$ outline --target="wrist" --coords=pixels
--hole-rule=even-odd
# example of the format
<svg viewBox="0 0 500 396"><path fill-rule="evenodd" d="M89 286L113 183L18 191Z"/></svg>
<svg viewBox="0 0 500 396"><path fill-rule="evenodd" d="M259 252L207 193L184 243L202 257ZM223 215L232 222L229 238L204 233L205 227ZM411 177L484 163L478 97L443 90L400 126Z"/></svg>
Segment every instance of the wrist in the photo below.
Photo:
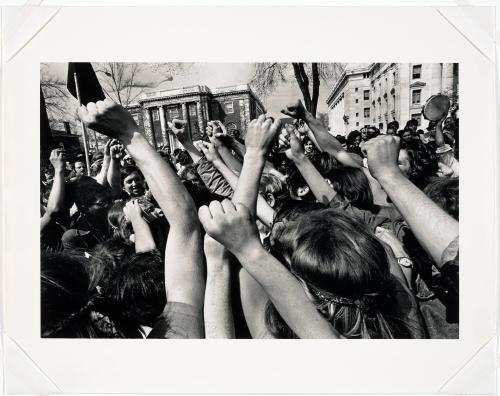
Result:
<svg viewBox="0 0 500 396"><path fill-rule="evenodd" d="M262 255L267 253L263 246L258 238L253 239L249 241L243 247L232 252L234 255L243 266L256 262L262 258Z"/></svg>
<svg viewBox="0 0 500 396"><path fill-rule="evenodd" d="M298 155L293 155L293 162L298 166L303 164L307 159L306 155L303 153L302 153Z"/></svg>
<svg viewBox="0 0 500 396"><path fill-rule="evenodd" d="M248 148L245 153L244 158L245 162L247 160L258 165L261 164L263 165L265 162L265 152L255 148Z"/></svg>
<svg viewBox="0 0 500 396"><path fill-rule="evenodd" d="M401 171L398 166L392 166L394 167L389 167L378 172L374 175L373 175L375 179L377 179L381 185L387 184L388 183L394 180L399 178L404 177Z"/></svg>
<svg viewBox="0 0 500 396"><path fill-rule="evenodd" d="M55 168L54 171L54 176L60 176L65 174L65 170L64 167L60 167L62 168Z"/></svg>

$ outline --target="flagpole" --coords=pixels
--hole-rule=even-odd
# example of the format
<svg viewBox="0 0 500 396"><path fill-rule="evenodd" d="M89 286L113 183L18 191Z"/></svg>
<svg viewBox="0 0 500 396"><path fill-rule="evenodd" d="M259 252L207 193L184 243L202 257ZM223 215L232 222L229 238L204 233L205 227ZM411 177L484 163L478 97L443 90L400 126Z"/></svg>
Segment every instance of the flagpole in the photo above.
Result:
<svg viewBox="0 0 500 396"><path fill-rule="evenodd" d="M87 171L87 175L90 176L90 167L88 149L87 131L83 121L80 120L81 125L83 130L83 139L85 155L86 165ZM76 87L77 98L80 106L82 105L79 88L77 73L74 73L75 89Z"/></svg>

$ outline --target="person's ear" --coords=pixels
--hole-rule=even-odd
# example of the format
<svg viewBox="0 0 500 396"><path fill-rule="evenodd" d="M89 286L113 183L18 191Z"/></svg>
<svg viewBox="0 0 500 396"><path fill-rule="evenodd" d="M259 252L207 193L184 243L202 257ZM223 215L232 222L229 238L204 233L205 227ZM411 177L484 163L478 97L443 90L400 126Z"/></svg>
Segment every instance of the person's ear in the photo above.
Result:
<svg viewBox="0 0 500 396"><path fill-rule="evenodd" d="M276 203L276 200L273 194L269 193L266 193L264 197L267 203L268 203L273 209Z"/></svg>
<svg viewBox="0 0 500 396"><path fill-rule="evenodd" d="M308 194L310 190L308 186L303 186L305 187L299 187L297 190L297 194L299 197L303 197L307 195Z"/></svg>

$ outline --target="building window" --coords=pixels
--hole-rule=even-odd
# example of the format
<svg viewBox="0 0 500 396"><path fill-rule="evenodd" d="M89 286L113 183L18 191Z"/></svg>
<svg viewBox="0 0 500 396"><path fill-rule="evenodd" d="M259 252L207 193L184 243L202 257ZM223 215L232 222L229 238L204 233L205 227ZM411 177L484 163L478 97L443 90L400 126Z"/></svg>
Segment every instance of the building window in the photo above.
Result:
<svg viewBox="0 0 500 396"><path fill-rule="evenodd" d="M175 108L168 108L167 110L168 114L168 118L169 120L173 120L175 118L180 118L179 114L179 110L176 106Z"/></svg>
<svg viewBox="0 0 500 396"><path fill-rule="evenodd" d="M368 90L364 90L364 100L369 100L370 91Z"/></svg>
<svg viewBox="0 0 500 396"><path fill-rule="evenodd" d="M422 66L420 65L415 65L413 66L412 77L414 79L420 79L421 77L421 70Z"/></svg>
<svg viewBox="0 0 500 396"><path fill-rule="evenodd" d="M359 122L356 122L356 126L359 126Z"/></svg>
<svg viewBox="0 0 500 396"><path fill-rule="evenodd" d="M355 91L356 92L358 92L358 88L356 86Z"/></svg>
<svg viewBox="0 0 500 396"><path fill-rule="evenodd" d="M152 117L153 121L158 121L159 119L159 113L158 109L152 109Z"/></svg>
<svg viewBox="0 0 500 396"><path fill-rule="evenodd" d="M358 103L360 101L357 99L356 98L355 103Z"/></svg>
<svg viewBox="0 0 500 396"><path fill-rule="evenodd" d="M370 116L370 108L364 108L364 118L369 118Z"/></svg>
<svg viewBox="0 0 500 396"><path fill-rule="evenodd" d="M421 124L421 114L419 113L415 113L411 115L411 119L417 120L418 124L419 127Z"/></svg>
<svg viewBox="0 0 500 396"><path fill-rule="evenodd" d="M357 117L359 117L359 113L357 111L356 116Z"/></svg>
<svg viewBox="0 0 500 396"><path fill-rule="evenodd" d="M412 91L412 104L420 104L421 102L421 90L419 89L417 89Z"/></svg>
<svg viewBox="0 0 500 396"><path fill-rule="evenodd" d="M232 101L230 102L225 102L224 104L225 112L226 114L230 114L234 113L234 106Z"/></svg>

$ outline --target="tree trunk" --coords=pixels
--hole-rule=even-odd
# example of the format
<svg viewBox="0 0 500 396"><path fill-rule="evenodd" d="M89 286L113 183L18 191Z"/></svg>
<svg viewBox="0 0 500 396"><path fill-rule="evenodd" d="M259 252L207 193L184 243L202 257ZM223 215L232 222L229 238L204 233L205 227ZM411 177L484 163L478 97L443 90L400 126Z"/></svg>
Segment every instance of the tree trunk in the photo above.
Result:
<svg viewBox="0 0 500 396"><path fill-rule="evenodd" d="M319 95L320 80L319 76L319 72L317 63L312 63L312 90L311 107L310 111L311 113L314 117L316 116L317 106Z"/></svg>
<svg viewBox="0 0 500 396"><path fill-rule="evenodd" d="M304 105L308 111L311 111L311 98L309 90L309 80L305 71L303 63L292 63L293 68L294 70L294 74L300 89L303 95Z"/></svg>

